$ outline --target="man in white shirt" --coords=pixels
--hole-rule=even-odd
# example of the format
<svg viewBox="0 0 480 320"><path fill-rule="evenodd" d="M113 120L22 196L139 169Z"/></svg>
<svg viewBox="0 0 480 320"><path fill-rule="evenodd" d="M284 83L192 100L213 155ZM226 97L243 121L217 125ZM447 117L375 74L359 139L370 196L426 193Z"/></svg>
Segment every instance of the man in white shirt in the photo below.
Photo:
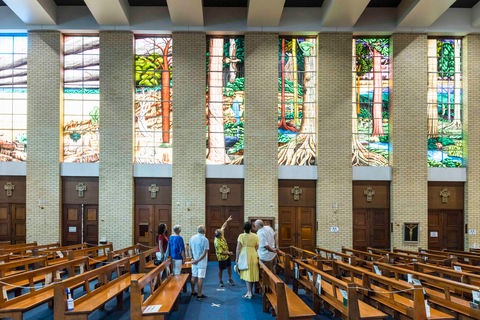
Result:
<svg viewBox="0 0 480 320"><path fill-rule="evenodd" d="M267 268L273 271L274 263L276 255L279 250L276 246L276 234L274 230L269 226L264 226L263 220L255 220L255 226L257 229L257 234L259 242L257 253L260 260Z"/></svg>
<svg viewBox="0 0 480 320"><path fill-rule="evenodd" d="M203 280L205 278L208 258L209 242L205 235L206 230L205 226L201 225L197 229L197 235L192 236L189 243L190 256L192 257L192 271L191 284L192 292L191 296L194 297L196 296L198 300L203 300L208 297L202 294ZM198 294L195 290L195 283L199 284L198 285Z"/></svg>

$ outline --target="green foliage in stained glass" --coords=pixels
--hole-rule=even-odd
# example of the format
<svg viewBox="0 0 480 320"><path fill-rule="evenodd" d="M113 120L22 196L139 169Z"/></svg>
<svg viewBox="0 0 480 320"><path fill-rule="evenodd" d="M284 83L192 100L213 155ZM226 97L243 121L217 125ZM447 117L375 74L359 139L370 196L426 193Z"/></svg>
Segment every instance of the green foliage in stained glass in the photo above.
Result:
<svg viewBox="0 0 480 320"><path fill-rule="evenodd" d="M98 124L99 120L99 107L97 106L95 106L91 112L90 111L89 115L91 118L91 124L94 125Z"/></svg>

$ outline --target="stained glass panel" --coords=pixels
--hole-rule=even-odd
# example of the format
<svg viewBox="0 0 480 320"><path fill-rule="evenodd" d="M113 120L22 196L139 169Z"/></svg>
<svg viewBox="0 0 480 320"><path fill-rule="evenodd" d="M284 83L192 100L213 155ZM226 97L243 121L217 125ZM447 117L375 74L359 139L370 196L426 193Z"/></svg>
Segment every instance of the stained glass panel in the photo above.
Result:
<svg viewBox="0 0 480 320"><path fill-rule="evenodd" d="M27 35L2 35L0 38L0 161L10 161L21 162L26 161L27 151L27 39Z"/></svg>

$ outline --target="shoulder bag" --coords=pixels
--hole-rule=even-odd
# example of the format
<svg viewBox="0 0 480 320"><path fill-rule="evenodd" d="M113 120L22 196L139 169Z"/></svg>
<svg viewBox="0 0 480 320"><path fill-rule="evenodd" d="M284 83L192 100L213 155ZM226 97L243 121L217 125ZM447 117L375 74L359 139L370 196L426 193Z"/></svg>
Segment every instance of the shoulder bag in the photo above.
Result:
<svg viewBox="0 0 480 320"><path fill-rule="evenodd" d="M248 242L248 238L245 236L249 235L245 233L244 235L245 249L244 254L241 254L238 261L238 269L239 271L243 271L248 270L248 258L247 253L248 245L247 240Z"/></svg>

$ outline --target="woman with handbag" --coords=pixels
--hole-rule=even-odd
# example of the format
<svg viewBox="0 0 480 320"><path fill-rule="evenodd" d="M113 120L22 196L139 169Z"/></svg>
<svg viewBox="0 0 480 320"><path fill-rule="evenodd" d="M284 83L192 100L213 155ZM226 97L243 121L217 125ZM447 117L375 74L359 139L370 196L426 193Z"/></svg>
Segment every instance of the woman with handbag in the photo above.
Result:
<svg viewBox="0 0 480 320"><path fill-rule="evenodd" d="M156 250L156 254L157 258L160 262L160 263L168 259L168 242L167 233L168 229L166 224L164 223L163 223L158 226L158 232Z"/></svg>
<svg viewBox="0 0 480 320"><path fill-rule="evenodd" d="M236 261L235 271L239 273L242 280L245 280L247 285L247 293L241 297L251 299L253 296L252 288L254 283L259 281L259 270L257 253L259 242L259 240L256 234L251 233L252 226L249 222L245 222L243 226L244 233L239 235L237 240Z"/></svg>

